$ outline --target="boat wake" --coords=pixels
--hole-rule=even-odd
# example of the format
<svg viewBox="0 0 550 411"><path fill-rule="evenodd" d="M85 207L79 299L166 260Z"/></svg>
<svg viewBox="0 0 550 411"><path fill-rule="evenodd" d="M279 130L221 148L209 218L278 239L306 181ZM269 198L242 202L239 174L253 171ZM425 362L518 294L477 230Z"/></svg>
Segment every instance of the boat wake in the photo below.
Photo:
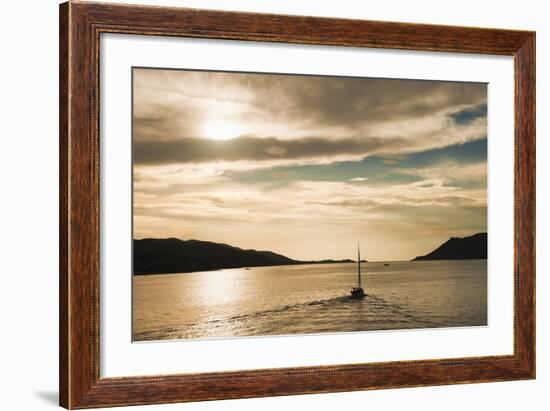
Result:
<svg viewBox="0 0 550 411"><path fill-rule="evenodd" d="M246 336L299 334L400 329L423 328L429 328L441 326L438 324L421 318L406 306L388 301L377 295L368 294L362 299L357 299L350 296L344 296L326 299L315 300L281 306L253 312L230 316L224 316L199 322L184 324L166 329L150 330L145 333L139 333L134 336L136 340L142 341L147 340L191 338L212 338Z"/></svg>

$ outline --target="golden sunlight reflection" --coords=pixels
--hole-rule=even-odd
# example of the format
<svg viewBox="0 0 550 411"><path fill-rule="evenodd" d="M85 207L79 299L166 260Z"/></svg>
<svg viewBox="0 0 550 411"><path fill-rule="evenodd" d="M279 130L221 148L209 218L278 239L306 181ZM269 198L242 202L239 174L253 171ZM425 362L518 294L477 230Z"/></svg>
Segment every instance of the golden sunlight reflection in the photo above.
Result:
<svg viewBox="0 0 550 411"><path fill-rule="evenodd" d="M247 275L244 269L228 269L199 273L196 274L196 279L195 298L200 304L209 305L215 302L218 304L226 304L238 301L241 294L240 286L242 282L238 280Z"/></svg>

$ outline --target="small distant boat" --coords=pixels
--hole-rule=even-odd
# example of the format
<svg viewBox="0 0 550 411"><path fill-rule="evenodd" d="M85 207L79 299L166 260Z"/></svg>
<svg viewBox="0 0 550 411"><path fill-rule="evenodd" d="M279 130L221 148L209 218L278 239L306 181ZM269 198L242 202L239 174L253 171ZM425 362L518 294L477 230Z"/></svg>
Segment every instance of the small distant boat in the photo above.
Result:
<svg viewBox="0 0 550 411"><path fill-rule="evenodd" d="M363 287L362 289L361 272L361 263L360 252L359 243L358 245L358 250L357 248L358 256L358 286L351 289L351 298L361 299L365 297L365 293Z"/></svg>
<svg viewBox="0 0 550 411"><path fill-rule="evenodd" d="M389 266L389 264L388 263L384 263L384 266Z"/></svg>

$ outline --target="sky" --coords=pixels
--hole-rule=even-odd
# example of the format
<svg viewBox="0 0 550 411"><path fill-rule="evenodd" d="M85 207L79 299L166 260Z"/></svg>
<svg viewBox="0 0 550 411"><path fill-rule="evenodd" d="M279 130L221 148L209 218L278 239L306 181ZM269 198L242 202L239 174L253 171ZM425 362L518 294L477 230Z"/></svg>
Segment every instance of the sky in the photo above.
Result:
<svg viewBox="0 0 550 411"><path fill-rule="evenodd" d="M452 236L459 237L487 231L487 84L436 81L176 70L133 68L133 124L134 238L176 238L220 242L247 249L270 250L299 260L354 258L357 242L361 243L362 256L372 261L408 260L431 251Z"/></svg>

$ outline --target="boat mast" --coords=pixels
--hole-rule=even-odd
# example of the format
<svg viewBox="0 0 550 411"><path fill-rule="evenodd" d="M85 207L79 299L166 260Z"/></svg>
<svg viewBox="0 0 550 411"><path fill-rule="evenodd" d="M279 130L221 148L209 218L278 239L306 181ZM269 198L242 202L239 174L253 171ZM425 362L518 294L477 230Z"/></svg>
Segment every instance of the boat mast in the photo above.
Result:
<svg viewBox="0 0 550 411"><path fill-rule="evenodd" d="M358 254L358 287L361 287L361 266L360 249L359 243L358 241L358 246L357 250Z"/></svg>

